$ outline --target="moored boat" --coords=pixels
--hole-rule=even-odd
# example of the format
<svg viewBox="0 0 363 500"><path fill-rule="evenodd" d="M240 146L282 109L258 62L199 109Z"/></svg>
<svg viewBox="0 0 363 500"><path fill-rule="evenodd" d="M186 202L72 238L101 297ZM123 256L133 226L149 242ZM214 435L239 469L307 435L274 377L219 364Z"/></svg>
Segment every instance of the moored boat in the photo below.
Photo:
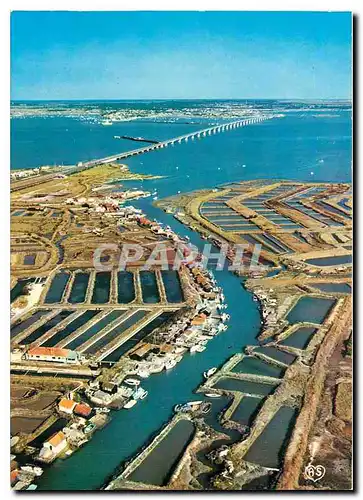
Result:
<svg viewBox="0 0 363 500"><path fill-rule="evenodd" d="M43 469L40 467L38 466L26 465L25 466L21 466L20 469L25 472L33 474L39 477L40 476L43 474Z"/></svg>
<svg viewBox="0 0 363 500"><path fill-rule="evenodd" d="M220 394L216 393L205 393L205 396L211 398L220 398L221 396Z"/></svg>
<svg viewBox="0 0 363 500"><path fill-rule="evenodd" d="M123 382L128 385L133 386L139 386L140 384L140 380L132 378L128 378L123 381Z"/></svg>
<svg viewBox="0 0 363 500"><path fill-rule="evenodd" d="M210 411L212 407L212 403L210 402L203 402L201 406L200 410L202 414L208 414Z"/></svg>
<svg viewBox="0 0 363 500"><path fill-rule="evenodd" d="M128 409L132 408L137 402L135 399L130 399L123 407L123 408Z"/></svg>
<svg viewBox="0 0 363 500"><path fill-rule="evenodd" d="M141 400L147 397L148 393L149 392L140 387L138 387L134 393L133 396L134 399L136 400L140 399Z"/></svg>
<svg viewBox="0 0 363 500"><path fill-rule="evenodd" d="M214 367L204 372L203 376L207 379L213 375L217 370L217 367Z"/></svg>
<svg viewBox="0 0 363 500"><path fill-rule="evenodd" d="M176 360L172 358L173 359L168 359L165 364L165 369L168 370L174 367L177 363L177 361Z"/></svg>

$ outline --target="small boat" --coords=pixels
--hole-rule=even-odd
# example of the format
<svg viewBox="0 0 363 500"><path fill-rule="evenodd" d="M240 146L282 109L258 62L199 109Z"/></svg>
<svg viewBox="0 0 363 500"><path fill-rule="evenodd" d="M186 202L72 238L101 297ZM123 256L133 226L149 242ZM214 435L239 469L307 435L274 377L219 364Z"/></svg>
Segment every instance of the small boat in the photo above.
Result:
<svg viewBox="0 0 363 500"><path fill-rule="evenodd" d="M210 411L212 407L212 403L210 402L203 402L201 406L201 413L204 414L208 414Z"/></svg>
<svg viewBox="0 0 363 500"><path fill-rule="evenodd" d="M190 350L190 354L191 353L197 352L198 344L193 344L195 345L191 346Z"/></svg>
<svg viewBox="0 0 363 500"><path fill-rule="evenodd" d="M206 379L210 378L217 370L217 367L214 367L204 372L204 374L203 374Z"/></svg>
<svg viewBox="0 0 363 500"><path fill-rule="evenodd" d="M112 125L112 121L110 120L105 120L100 123L103 125L107 125L105 126Z"/></svg>
<svg viewBox="0 0 363 500"><path fill-rule="evenodd" d="M193 409L194 409L200 406L203 402L204 401L199 400L197 401L192 401L185 403L188 405Z"/></svg>
<svg viewBox="0 0 363 500"><path fill-rule="evenodd" d="M167 370L173 368L177 363L178 362L174 359L170 359L166 361L165 365L165 369Z"/></svg>
<svg viewBox="0 0 363 500"><path fill-rule="evenodd" d="M222 313L221 318L223 322L228 321L230 319L230 315L225 313Z"/></svg>
<svg viewBox="0 0 363 500"><path fill-rule="evenodd" d="M25 489L28 491L35 491L37 489L37 485L32 483L33 484L31 484Z"/></svg>
<svg viewBox="0 0 363 500"><path fill-rule="evenodd" d="M138 400L138 399L142 400L143 399L148 395L148 391L147 391L140 387L138 387L134 393L133 396L134 400Z"/></svg>
<svg viewBox="0 0 363 500"><path fill-rule="evenodd" d="M128 409L132 408L137 402L135 399L130 399L123 407L123 408Z"/></svg>
<svg viewBox="0 0 363 500"><path fill-rule="evenodd" d="M164 364L162 363L158 364L156 364L151 366L149 369L150 373L159 373L163 370L164 366Z"/></svg>
<svg viewBox="0 0 363 500"><path fill-rule="evenodd" d="M205 393L205 396L211 398L220 398L221 396L220 394L216 393Z"/></svg>
<svg viewBox="0 0 363 500"><path fill-rule="evenodd" d="M123 381L123 382L128 385L133 386L139 386L140 384L140 380L132 378L128 378Z"/></svg>
<svg viewBox="0 0 363 500"><path fill-rule="evenodd" d="M183 347L176 347L174 351L176 355L177 354L183 353L185 352L185 348Z"/></svg>
<svg viewBox="0 0 363 500"><path fill-rule="evenodd" d="M43 470L41 467L29 465L24 465L26 466L21 466L20 469L25 472L33 474L39 477L40 476L43 474Z"/></svg>
<svg viewBox="0 0 363 500"><path fill-rule="evenodd" d="M206 346L199 344L196 347L196 352L203 352L206 348Z"/></svg>
<svg viewBox="0 0 363 500"><path fill-rule="evenodd" d="M105 407L101 407L103 408L95 408L96 413L106 414L110 412L110 409Z"/></svg>
<svg viewBox="0 0 363 500"><path fill-rule="evenodd" d="M148 378L150 376L150 372L149 371L145 369L140 369L142 370L139 370L137 374L142 378Z"/></svg>

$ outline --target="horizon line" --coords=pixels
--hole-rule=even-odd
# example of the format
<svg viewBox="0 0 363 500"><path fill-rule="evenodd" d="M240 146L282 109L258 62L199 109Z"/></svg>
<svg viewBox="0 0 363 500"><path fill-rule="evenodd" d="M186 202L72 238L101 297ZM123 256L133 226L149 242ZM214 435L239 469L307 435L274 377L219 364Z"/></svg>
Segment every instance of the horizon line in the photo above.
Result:
<svg viewBox="0 0 363 500"><path fill-rule="evenodd" d="M196 97L184 98L153 98L148 98L69 98L51 99L53 98L45 99L36 99L26 98L10 99L10 102L19 102L23 101L40 102L44 102L83 101L193 101L191 100L200 101L207 101L216 100L220 101L239 100L243 101L256 100L261 100L270 101L274 100L285 101L347 101L352 102L352 98L319 98L315 97L309 98L300 98L292 97L288 98L270 97L269 98L263 97L250 97L246 98L240 97L218 98L220 97L200 98Z"/></svg>

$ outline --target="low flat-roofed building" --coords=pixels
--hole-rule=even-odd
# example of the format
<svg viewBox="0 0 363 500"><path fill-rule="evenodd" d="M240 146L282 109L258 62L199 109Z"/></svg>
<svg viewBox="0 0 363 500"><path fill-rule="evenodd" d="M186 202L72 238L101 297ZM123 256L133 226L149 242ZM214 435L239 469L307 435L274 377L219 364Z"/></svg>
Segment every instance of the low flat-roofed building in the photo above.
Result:
<svg viewBox="0 0 363 500"><path fill-rule="evenodd" d="M72 364L79 364L79 357L77 352L67 349L52 347L44 347L40 346L33 348L29 349L25 355L25 359L33 361L43 361L63 363Z"/></svg>

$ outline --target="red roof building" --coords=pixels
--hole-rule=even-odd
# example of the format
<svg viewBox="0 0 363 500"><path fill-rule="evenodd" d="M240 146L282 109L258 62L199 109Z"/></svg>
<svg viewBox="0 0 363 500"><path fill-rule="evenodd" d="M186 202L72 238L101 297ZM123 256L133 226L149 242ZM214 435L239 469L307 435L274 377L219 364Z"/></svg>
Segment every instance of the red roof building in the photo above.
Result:
<svg viewBox="0 0 363 500"><path fill-rule="evenodd" d="M77 415L84 417L88 417L91 413L92 412L92 408L88 405L84 403L79 403L75 406L74 411L74 413Z"/></svg>

